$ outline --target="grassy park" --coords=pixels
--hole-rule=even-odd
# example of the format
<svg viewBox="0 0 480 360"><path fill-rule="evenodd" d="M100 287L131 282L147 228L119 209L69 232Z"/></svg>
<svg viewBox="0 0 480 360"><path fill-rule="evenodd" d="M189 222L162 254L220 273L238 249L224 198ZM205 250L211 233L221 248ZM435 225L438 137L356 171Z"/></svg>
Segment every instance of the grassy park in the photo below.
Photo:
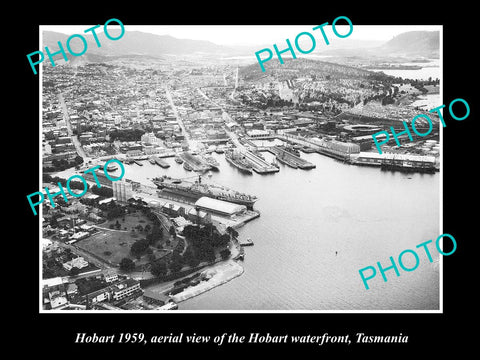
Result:
<svg viewBox="0 0 480 360"><path fill-rule="evenodd" d="M164 244L168 238L164 231L164 236L153 244L148 252L138 258L133 256L130 251L132 245L138 240L146 238L148 233L153 226L153 222L139 211L135 211L112 219L98 225L98 232L92 236L84 240L77 242L77 246L116 266L118 265L123 258L129 258L135 261L136 266L146 264L152 260L154 255L156 259L162 257L171 252L170 248L174 245L171 240L169 245Z"/></svg>

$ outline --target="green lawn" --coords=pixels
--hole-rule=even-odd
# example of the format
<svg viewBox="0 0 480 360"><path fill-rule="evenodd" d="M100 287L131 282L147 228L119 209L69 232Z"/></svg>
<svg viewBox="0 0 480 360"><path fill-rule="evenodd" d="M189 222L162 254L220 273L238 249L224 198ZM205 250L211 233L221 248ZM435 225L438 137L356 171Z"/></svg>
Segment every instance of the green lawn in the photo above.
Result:
<svg viewBox="0 0 480 360"><path fill-rule="evenodd" d="M99 232L88 238L80 241L76 243L77 246L117 265L124 257L128 257L134 259L130 254L130 247L135 241L146 237L146 232L135 229L132 231L138 224L144 227L148 224L153 227L153 223L139 212L127 214L125 216L114 219L98 225L100 227ZM121 226L119 231L115 228L110 231L109 224L115 224L117 219Z"/></svg>

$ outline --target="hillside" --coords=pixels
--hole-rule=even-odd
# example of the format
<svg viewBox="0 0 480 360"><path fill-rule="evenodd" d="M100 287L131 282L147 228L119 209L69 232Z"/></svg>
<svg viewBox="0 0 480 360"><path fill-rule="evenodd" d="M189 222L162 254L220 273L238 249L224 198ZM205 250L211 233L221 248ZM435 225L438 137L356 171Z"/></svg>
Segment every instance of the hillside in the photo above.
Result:
<svg viewBox="0 0 480 360"><path fill-rule="evenodd" d="M367 78L372 79L376 77L385 77L385 75L372 72L356 67L330 62L301 58L284 60L284 64L280 64L279 60L275 58L264 64L266 71L262 72L260 67L257 61L253 64L241 67L238 74L246 81L255 81L264 77L267 81L274 80L288 80L293 78L311 76L319 78L325 78L329 80L350 79L360 79Z"/></svg>
<svg viewBox="0 0 480 360"><path fill-rule="evenodd" d="M438 31L412 31L400 34L399 34L383 45L378 49L391 55L396 54L400 54L412 56L434 57L438 57L440 46L440 35Z"/></svg>

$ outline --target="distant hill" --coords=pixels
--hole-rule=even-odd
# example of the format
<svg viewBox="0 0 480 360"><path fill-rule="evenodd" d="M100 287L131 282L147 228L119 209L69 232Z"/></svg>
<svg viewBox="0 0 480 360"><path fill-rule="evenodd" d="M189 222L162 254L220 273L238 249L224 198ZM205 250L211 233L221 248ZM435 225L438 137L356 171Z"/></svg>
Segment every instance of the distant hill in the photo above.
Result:
<svg viewBox="0 0 480 360"><path fill-rule="evenodd" d="M324 78L328 80L351 79L362 79L371 78L375 76L384 76L360 68L331 62L301 58L293 59L289 58L284 60L284 64L282 64L276 59L265 63L266 72L262 72L258 63L245 66L239 68L239 76L246 81L256 81L260 80L268 82L274 80L278 80L282 81L302 76L314 76L318 78Z"/></svg>
<svg viewBox="0 0 480 360"><path fill-rule="evenodd" d="M397 35L386 43L381 46L379 50L384 51L390 55L397 54L412 56L438 57L440 48L440 36L439 31L410 31Z"/></svg>
<svg viewBox="0 0 480 360"><path fill-rule="evenodd" d="M97 32L101 48L98 47L92 34L82 34L87 41L88 51L81 57L85 57L85 61L103 61L112 57L119 57L137 55L160 57L164 55L186 55L195 53L214 54L225 53L227 54L234 53L233 49L226 46L218 45L208 41L184 39L180 39L167 35L158 35L134 31L126 31L121 39L114 41L109 39L102 33ZM66 51L66 41L70 35L49 31L43 31L43 47L48 46L52 53L59 49L57 42L61 41ZM83 49L83 45L80 39L72 39L71 46L73 51L79 52ZM119 30L116 32L112 30L110 35L114 37L119 36ZM69 59L73 57L67 52ZM62 56L58 54L58 59Z"/></svg>

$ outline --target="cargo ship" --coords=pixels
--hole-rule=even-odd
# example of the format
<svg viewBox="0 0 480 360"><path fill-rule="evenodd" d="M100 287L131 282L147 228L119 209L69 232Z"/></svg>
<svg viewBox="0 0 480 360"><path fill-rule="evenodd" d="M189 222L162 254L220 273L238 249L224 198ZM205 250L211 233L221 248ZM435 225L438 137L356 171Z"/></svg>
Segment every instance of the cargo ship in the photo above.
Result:
<svg viewBox="0 0 480 360"><path fill-rule="evenodd" d="M279 145L281 146L277 146L287 152L292 154L298 157L300 157L300 153L298 149L293 146L289 145L283 145L285 146Z"/></svg>
<svg viewBox="0 0 480 360"><path fill-rule="evenodd" d="M247 161L243 155L239 153L235 154L234 150L227 150L225 153L225 157L227 161L228 162L239 169L240 170L246 173L252 174L252 169L251 164Z"/></svg>
<svg viewBox="0 0 480 360"><path fill-rule="evenodd" d="M193 202L204 196L216 199L243 205L252 210L254 203L258 200L256 196L238 192L238 191L219 185L202 183L202 177L198 175L198 179L194 182L183 179L176 179L165 176L152 179L153 183L163 192L171 197L177 198L180 200L188 200Z"/></svg>

